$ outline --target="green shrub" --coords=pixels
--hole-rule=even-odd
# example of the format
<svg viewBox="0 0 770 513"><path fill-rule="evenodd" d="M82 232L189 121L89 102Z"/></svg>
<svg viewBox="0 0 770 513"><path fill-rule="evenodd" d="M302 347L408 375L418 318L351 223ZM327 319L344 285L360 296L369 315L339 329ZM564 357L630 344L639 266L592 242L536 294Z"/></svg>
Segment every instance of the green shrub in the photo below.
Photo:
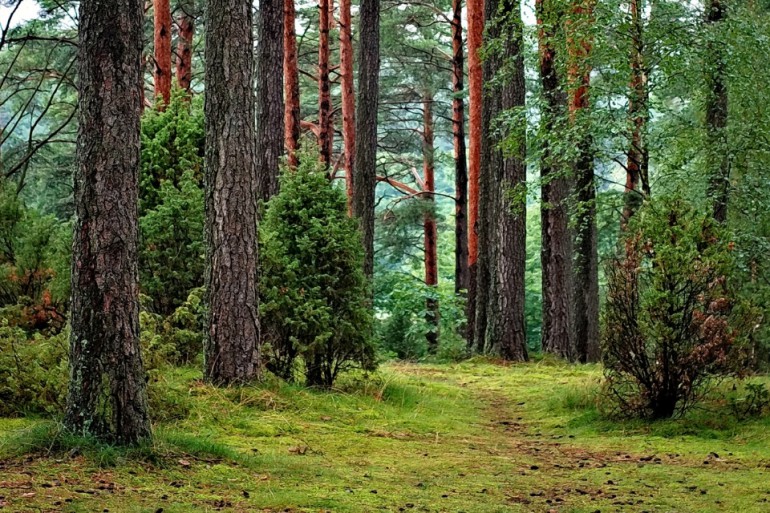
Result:
<svg viewBox="0 0 770 513"><path fill-rule="evenodd" d="M291 379L300 357L303 365L306 382L309 386L331 387L339 373L353 367L373 370L375 362L372 340L372 317L369 302L369 288L363 270L363 249L356 221L348 217L345 195L326 178L315 154L302 154L299 168L282 176L280 193L269 201L261 227L261 314L268 368L282 378Z"/></svg>
<svg viewBox="0 0 770 513"><path fill-rule="evenodd" d="M619 255L607 266L608 288L603 313L602 342L606 381L606 392L615 403L619 412L651 418L666 418L682 413L702 398L713 379L731 373L738 345L746 333L746 308L736 308L737 297L730 281L735 265L729 234L706 213L700 213L681 198L672 198L649 203L635 216L625 235Z"/></svg>

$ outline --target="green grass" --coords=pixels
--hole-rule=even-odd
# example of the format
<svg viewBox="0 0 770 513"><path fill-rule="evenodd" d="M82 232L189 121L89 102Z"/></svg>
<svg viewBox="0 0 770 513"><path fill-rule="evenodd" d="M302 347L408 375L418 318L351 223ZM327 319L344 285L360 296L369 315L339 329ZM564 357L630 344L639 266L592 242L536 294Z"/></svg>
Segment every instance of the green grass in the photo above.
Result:
<svg viewBox="0 0 770 513"><path fill-rule="evenodd" d="M766 477L770 464L770 419L736 420L726 401L715 398L683 419L656 423L606 421L598 412L600 370L593 366L567 366L549 360L509 367L479 360L456 365L390 364L370 380L351 376L334 392L313 391L274 381L259 386L220 390L201 384L197 370L171 370L163 377L172 389L169 419L155 427L155 441L149 446L126 450L68 436L50 421L0 418L0 511L131 512L249 511L272 512L356 512L405 511L486 513L505 512L670 512L770 512L770 483Z"/></svg>

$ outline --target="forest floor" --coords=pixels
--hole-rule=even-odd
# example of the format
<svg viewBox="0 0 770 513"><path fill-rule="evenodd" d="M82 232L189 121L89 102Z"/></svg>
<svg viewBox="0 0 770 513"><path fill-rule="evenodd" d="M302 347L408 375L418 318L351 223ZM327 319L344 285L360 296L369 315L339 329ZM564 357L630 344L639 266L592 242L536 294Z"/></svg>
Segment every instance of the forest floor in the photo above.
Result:
<svg viewBox="0 0 770 513"><path fill-rule="evenodd" d="M454 365L388 364L370 381L348 379L337 392L318 392L278 383L220 391L199 383L196 370L176 370L163 378L171 396L169 419L157 423L154 446L129 453L66 440L46 441L57 428L49 421L0 419L0 512L191 512L195 511L270 512L458 512L473 513L516 512L770 512L770 419L737 422L727 401L716 401L680 420L653 423L604 421L594 406L601 371L595 366L570 366L546 361L510 367L478 361Z"/></svg>

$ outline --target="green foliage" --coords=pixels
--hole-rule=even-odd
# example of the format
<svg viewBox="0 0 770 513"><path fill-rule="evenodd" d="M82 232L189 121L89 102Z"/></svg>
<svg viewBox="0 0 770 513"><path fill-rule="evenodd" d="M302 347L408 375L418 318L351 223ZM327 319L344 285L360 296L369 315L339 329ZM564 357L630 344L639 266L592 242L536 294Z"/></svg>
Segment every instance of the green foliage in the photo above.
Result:
<svg viewBox="0 0 770 513"><path fill-rule="evenodd" d="M150 369L162 368L169 365L188 365L197 363L202 354L206 325L206 310L203 301L204 288L198 288L192 290L186 301L169 316L163 316L142 310L140 316L142 327L141 337L146 367Z"/></svg>
<svg viewBox="0 0 770 513"><path fill-rule="evenodd" d="M618 255L607 267L608 283L607 298L603 314L603 345L607 393L615 400L619 413L654 418L667 418L685 411L700 399L714 378L730 373L741 342L746 333L746 309L736 308L738 300L730 279L736 270L730 235L707 214L700 213L679 197L651 202L633 218Z"/></svg>
<svg viewBox="0 0 770 513"><path fill-rule="evenodd" d="M340 372L355 366L371 371L375 366L368 284L363 272L363 249L356 221L348 217L345 197L325 176L316 155L304 153L298 170L283 174L280 193L269 201L261 227L261 314L266 353L269 359L268 368L283 378L291 379L297 358L301 356L307 385L331 387Z"/></svg>
<svg viewBox="0 0 770 513"><path fill-rule="evenodd" d="M153 310L167 316L184 302L191 290L202 285L205 264L203 236L204 214L204 199L202 185L202 174L204 147L204 133L202 109L199 101L190 102L181 92L175 91L170 104L164 111L150 110L145 114L142 124L142 154L140 188L140 227L141 231L140 272L142 291L151 298Z"/></svg>
<svg viewBox="0 0 770 513"><path fill-rule="evenodd" d="M736 418L742 420L759 417L766 413L770 408L770 393L764 383L746 383L744 388L746 393L743 397L731 397L729 403L732 411Z"/></svg>

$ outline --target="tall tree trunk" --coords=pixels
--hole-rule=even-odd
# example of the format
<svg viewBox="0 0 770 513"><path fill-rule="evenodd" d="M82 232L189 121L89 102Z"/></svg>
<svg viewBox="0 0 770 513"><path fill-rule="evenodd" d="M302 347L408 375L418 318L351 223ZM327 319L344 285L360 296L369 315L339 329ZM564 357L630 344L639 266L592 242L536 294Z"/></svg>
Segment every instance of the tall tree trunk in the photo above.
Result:
<svg viewBox="0 0 770 513"><path fill-rule="evenodd" d="M284 131L285 129L284 141L285 149L288 156L288 165L295 169L298 164L297 152L299 148L301 129L300 94L298 66L297 45L295 28L296 16L294 0L284 0L284 58L283 62L285 97Z"/></svg>
<svg viewBox="0 0 770 513"><path fill-rule="evenodd" d="M541 128L543 144L541 162L541 200L542 248L541 253L543 302L542 335L542 347L544 351L569 359L573 357L571 282L572 267L571 263L572 247L567 202L569 194L568 169L562 156L554 154L548 139L561 130L566 108L566 96L561 88L556 61L556 48L554 43L563 14L556 0L535 0L538 23L539 69L545 103L542 115Z"/></svg>
<svg viewBox="0 0 770 513"><path fill-rule="evenodd" d="M169 0L153 0L154 12L154 49L155 71L154 77L155 97L156 104L160 106L159 99L163 99L163 106L168 105L170 101L172 73L171 42L171 17L170 4ZM161 111L165 107L160 107Z"/></svg>
<svg viewBox="0 0 770 513"><path fill-rule="evenodd" d="M568 39L569 62L568 71L568 86L570 97L570 122L577 139L576 143L577 155L574 163L577 203L575 211L576 223L574 246L575 251L574 264L573 296L575 358L582 363L598 361L600 357L599 344L599 301L597 232L596 217L596 194L593 146L589 114L589 102L591 66L590 59L593 46L594 0L572 0Z"/></svg>
<svg viewBox="0 0 770 513"><path fill-rule="evenodd" d="M649 117L649 95L647 73L644 54L643 0L631 0L630 6L631 22L631 78L628 102L629 121L631 133L626 169L626 180L624 198L624 207L620 226L625 227L630 219L640 207L644 198L649 196L650 188L648 170L647 125Z"/></svg>
<svg viewBox="0 0 770 513"><path fill-rule="evenodd" d="M462 0L453 0L452 38L453 42L453 56L452 60L453 72L453 137L455 164L455 237L456 241L455 254L455 290L456 294L467 293L469 285L468 252L468 176L465 131L464 82L464 52L462 18Z"/></svg>
<svg viewBox="0 0 770 513"><path fill-rule="evenodd" d="M260 365L257 278L257 171L256 167L255 104L253 89L253 62L252 4L250 0L208 0L205 52L206 90L204 111L206 122L206 198L207 282L209 314L208 334L205 352L205 379L219 385L245 382L260 376Z"/></svg>
<svg viewBox="0 0 770 513"><path fill-rule="evenodd" d="M318 69L319 111L318 127L319 131L319 142L321 159L327 168L331 165L333 129L331 119L331 103L329 70L330 48L329 38L330 26L329 6L330 0L319 0L319 46Z"/></svg>
<svg viewBox="0 0 770 513"><path fill-rule="evenodd" d="M256 130L257 142L256 163L258 182L259 198L265 202L278 192L279 183L278 179L281 158L284 150L284 99L282 67L284 54L283 41L284 0L260 0L259 29L260 39L257 50L257 94L256 109L257 123Z"/></svg>
<svg viewBox="0 0 770 513"><path fill-rule="evenodd" d="M145 377L140 351L139 328L138 245L138 184L140 145L142 27L144 10L141 0L81 0L79 32L79 127L74 191L77 219L74 230L72 281L70 379L65 424L74 433L95 436L117 444L133 444L151 436Z"/></svg>
<svg viewBox="0 0 770 513"><path fill-rule="evenodd" d="M424 200L428 203L424 220L424 244L425 282L432 295L426 299L426 319L432 330L426 334L429 352L434 355L438 348L439 332L439 303L435 296L438 283L437 226L435 215L435 162L433 104L433 95L430 91L426 91L423 100L423 139L422 143L423 155Z"/></svg>
<svg viewBox="0 0 770 513"><path fill-rule="evenodd" d="M356 125L356 157L353 177L354 187L353 213L360 221L365 252L364 270L369 278L373 277L374 261L374 234L377 140L377 121L379 98L380 42L380 0L361 0L360 7L359 36L359 71Z"/></svg>
<svg viewBox="0 0 770 513"><path fill-rule="evenodd" d="M193 12L194 6L192 0L185 0L180 3L180 8L181 12L177 21L179 34L177 48L177 58L176 71L178 86L187 93L191 93L192 71L192 58L194 31L194 20Z"/></svg>
<svg viewBox="0 0 770 513"><path fill-rule="evenodd" d="M707 164L709 176L708 193L713 205L713 218L723 224L727 218L730 187L730 166L727 137L728 109L728 93L725 81L725 57L723 47L723 42L719 36L720 27L726 16L726 0L706 0L706 19L707 27L714 32L708 36L706 69L707 75L706 124L707 136Z"/></svg>
<svg viewBox="0 0 770 513"><path fill-rule="evenodd" d="M352 35L351 0L340 0L340 43L342 99L343 132L344 146L344 165L349 213L352 215L353 205L353 173L355 158L355 104L353 48Z"/></svg>
<svg viewBox="0 0 770 513"><path fill-rule="evenodd" d="M483 86L483 75L480 54L483 40L484 22L484 0L467 0L466 4L468 24L467 36L468 40L469 82L470 97L469 108L469 156L468 209L469 230L468 235L468 262L469 268L468 309L467 313L468 325L468 341L469 347L474 347L474 336L478 331L475 326L477 300L476 296L477 284L477 263L479 252L479 212L482 118Z"/></svg>
<svg viewBox="0 0 770 513"><path fill-rule="evenodd" d="M510 128L509 139L516 141L515 149L505 156L500 149L495 147L496 139L487 131L483 154L491 152L492 172L490 187L498 191L494 194L495 216L489 223L494 227L493 234L489 241L489 252L491 276L489 304L487 315L486 348L509 361L524 361L528 359L526 335L525 304L526 232L526 125L524 121ZM521 110L525 109L525 73L523 53L523 26L519 0L500 0L498 13L500 17L494 25L490 24L490 36L505 41L501 55L486 60L485 67L491 68L485 74L485 82L491 81L504 63L508 63L508 74L497 101L487 100L494 108L485 110L485 127L489 121L486 116L497 116L501 112L493 112L498 108L502 111ZM496 2L489 2L487 19L491 20Z"/></svg>

